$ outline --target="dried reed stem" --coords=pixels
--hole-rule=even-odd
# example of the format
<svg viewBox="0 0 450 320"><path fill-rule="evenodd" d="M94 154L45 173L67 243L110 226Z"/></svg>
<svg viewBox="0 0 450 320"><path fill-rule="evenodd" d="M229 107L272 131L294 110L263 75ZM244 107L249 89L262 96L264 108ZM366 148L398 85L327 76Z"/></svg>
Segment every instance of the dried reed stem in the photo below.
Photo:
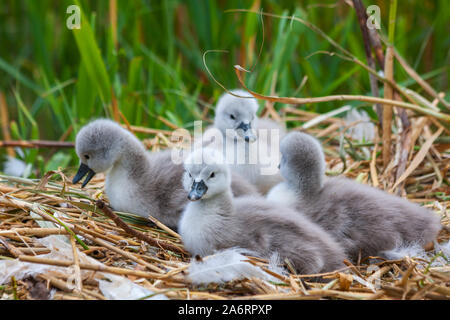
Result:
<svg viewBox="0 0 450 320"><path fill-rule="evenodd" d="M434 117L443 121L450 123L450 115L440 113L430 109L426 109L414 104L388 99L357 95L331 95L323 97L305 98L287 97L267 96L259 94L249 89L244 82L241 75L241 71L247 71L239 66L235 66L235 71L239 81L243 87L257 99L288 104L309 104L322 102L339 101L359 101L373 103L387 104L397 106L415 111L416 112Z"/></svg>
<svg viewBox="0 0 450 320"><path fill-rule="evenodd" d="M33 148L71 148L75 147L73 142L55 141L37 140L23 141L18 141L8 140L6 141L0 141L0 147L10 147Z"/></svg>
<svg viewBox="0 0 450 320"><path fill-rule="evenodd" d="M376 68L375 62L372 55L371 47L371 43L369 31L367 27L367 15L363 4L361 0L353 0L354 8L358 17L358 19L363 38L365 52L368 66L373 69L377 69ZM377 78L371 73L369 73L370 84L373 97L379 97L379 94ZM377 114L380 121L382 120L382 108L379 104L375 104Z"/></svg>
<svg viewBox="0 0 450 320"><path fill-rule="evenodd" d="M187 255L189 254L183 249L169 243L160 241L152 238L142 233L135 230L130 227L124 222L106 206L104 202L98 199L96 202L97 207L103 211L103 213L113 220L116 225L124 229L127 233L132 235L141 240L146 242L152 246L160 247L161 248L175 252L181 253Z"/></svg>
<svg viewBox="0 0 450 320"><path fill-rule="evenodd" d="M424 80L420 76L407 62L397 51L398 50L394 50L394 55L396 59L411 78L412 78L432 97L436 99L443 105L448 109L450 110L450 103L445 100L444 100L443 96L439 94Z"/></svg>
<svg viewBox="0 0 450 320"><path fill-rule="evenodd" d="M96 265L83 263L80 263L80 268L84 270L89 270L109 273L121 275L128 275L145 278L152 279L162 279L166 278L165 276L157 273L126 269L125 268L111 267L100 264ZM20 261L42 264L64 267L68 267L73 265L73 261L59 260L50 259L30 256L21 255L19 258Z"/></svg>
<svg viewBox="0 0 450 320"><path fill-rule="evenodd" d="M383 156L383 165L386 170L391 158L391 138L393 107L389 104L384 104L383 111L383 129L382 134L383 148L382 152ZM388 79L393 80L393 47L389 46L386 51L385 59L385 77ZM393 100L393 89L388 83L384 83L384 100Z"/></svg>
<svg viewBox="0 0 450 320"><path fill-rule="evenodd" d="M8 108L6 100L4 93L0 91L0 115L3 138L7 140L11 140L11 138L9 130L9 121ZM15 157L15 152L13 148L9 147L8 146L7 150L7 154L11 157Z"/></svg>
<svg viewBox="0 0 450 320"><path fill-rule="evenodd" d="M75 276L75 285L77 290L80 291L82 290L82 285L81 274L79 257L78 250L76 247L75 239L74 238L69 236L70 241L72 249L73 257L73 265Z"/></svg>
<svg viewBox="0 0 450 320"><path fill-rule="evenodd" d="M132 254L114 246L103 240L99 239L87 234L83 234L83 236L96 243L124 257L144 266L153 271L160 273L164 273L165 272L161 269L141 259L136 257Z"/></svg>

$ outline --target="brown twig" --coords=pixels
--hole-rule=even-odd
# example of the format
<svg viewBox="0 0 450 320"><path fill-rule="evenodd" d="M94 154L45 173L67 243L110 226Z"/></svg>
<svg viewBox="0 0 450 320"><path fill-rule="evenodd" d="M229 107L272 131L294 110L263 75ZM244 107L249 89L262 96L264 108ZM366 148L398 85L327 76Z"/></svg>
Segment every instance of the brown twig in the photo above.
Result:
<svg viewBox="0 0 450 320"><path fill-rule="evenodd" d="M55 277L45 274L41 274L37 277L49 282L54 287L66 292L70 293L75 291L77 293L84 299L95 300L95 298L102 300L106 300L106 298L102 295L96 292L87 289L77 290L74 288L70 287L67 285L67 281L64 281Z"/></svg>
<svg viewBox="0 0 450 320"><path fill-rule="evenodd" d="M66 234L68 233L65 229L61 228L62 229L56 228L19 228L15 229L9 230L4 230L0 231L0 236L4 236L6 237L13 236L17 234L29 236L38 236L42 237L50 235L57 235ZM7 203L6 201L4 204ZM0 204L2 204L1 201Z"/></svg>
<svg viewBox="0 0 450 320"><path fill-rule="evenodd" d="M9 140L7 141L0 141L0 147L10 147L33 148L71 148L75 147L73 142L55 141L37 140L23 141L19 141Z"/></svg>
<svg viewBox="0 0 450 320"><path fill-rule="evenodd" d="M400 135L400 145L401 143L400 150L399 163L397 168L396 175L396 180L398 180L405 170L407 165L409 152L411 148L411 127L404 129L403 130ZM396 194L400 196L402 188L403 188L404 182L403 182L399 184L397 189Z"/></svg>
<svg viewBox="0 0 450 320"><path fill-rule="evenodd" d="M118 31L117 14L117 0L110 0L109 3L109 19L111 26L111 32L113 40L113 42L115 50L118 50L117 29Z"/></svg>
<svg viewBox="0 0 450 320"><path fill-rule="evenodd" d="M326 34L320 29L316 26L307 21L302 19L298 17L290 16L285 16L267 13L261 11L259 12L254 11L246 9L234 9L232 10L227 10L224 12L248 12L257 13L263 15L277 18L284 19L294 20L299 22L306 26L314 32L325 38L331 45L339 50L344 55L338 54L333 54L341 58L355 63L363 68L370 73L377 77L380 81L387 82L392 85L395 89L397 91L409 101L411 105L415 105L418 103L410 96L396 83L378 74L376 70L371 68L365 64L347 50L337 43ZM208 68L207 70L215 82L228 92L229 92L222 84L218 82L210 72ZM373 100L369 102L378 103L386 103L379 100ZM410 108L405 106L400 107L406 108ZM377 48L376 52L378 53L379 49ZM284 103L290 103L289 101ZM212 50L207 50L210 52ZM397 105L392 103L391 103L393 105ZM219 50L215 50L216 52Z"/></svg>
<svg viewBox="0 0 450 320"><path fill-rule="evenodd" d="M84 270L90 270L94 271L110 273L122 275L130 275L144 278L157 279L163 279L167 277L157 273L126 269L127 268L110 267L100 264L92 264L80 263L80 268ZM36 257L22 255L18 257L20 261L42 264L58 266L63 267L68 267L73 265L73 261L63 260L58 260Z"/></svg>
<svg viewBox="0 0 450 320"><path fill-rule="evenodd" d="M140 232L133 229L129 226L121 219L110 209L106 205L102 200L97 200L96 203L97 207L107 216L113 220L115 224L123 229L127 233L132 235L141 240L146 242L152 246L160 247L161 248L175 252L181 253L187 255L189 254L183 249L171 244L154 239Z"/></svg>
<svg viewBox="0 0 450 320"><path fill-rule="evenodd" d="M0 236L0 244L2 244L5 248L12 256L16 258L23 254L22 253L22 252L13 245L9 243L8 242L6 239Z"/></svg>
<svg viewBox="0 0 450 320"><path fill-rule="evenodd" d="M75 286L78 291L82 291L82 284L81 275L80 262L79 257L78 250L76 247L75 239L74 238L69 236L69 239L71 244L73 256L73 265L75 276Z"/></svg>
<svg viewBox="0 0 450 320"><path fill-rule="evenodd" d="M379 182L378 177L376 165L377 153L378 144L379 140L379 136L378 131L376 126L375 129L374 147L371 156L372 158L370 162L370 173L373 187L377 187L379 186Z"/></svg>
<svg viewBox="0 0 450 320"><path fill-rule="evenodd" d="M163 273L163 270L141 259L136 257L132 254L121 249L113 245L112 245L105 241L94 237L88 234L84 233L82 235L88 239L112 251L146 267L153 271L160 273Z"/></svg>
<svg viewBox="0 0 450 320"><path fill-rule="evenodd" d="M419 74L415 71L397 51L398 50L394 50L394 55L397 60L410 77L414 79L430 96L436 99L449 110L450 110L450 103L448 102L431 87L426 81L421 78Z"/></svg>
<svg viewBox="0 0 450 320"><path fill-rule="evenodd" d="M168 135L172 134L172 131L159 129L146 128L144 127L134 126L130 125L129 127L129 131L137 133L154 134L162 133L163 134ZM123 127L128 129L128 127L125 125L120 125Z"/></svg>
<svg viewBox="0 0 450 320"><path fill-rule="evenodd" d="M383 163L385 170L390 162L391 156L391 130L393 111L393 106L389 104L385 104L383 110L383 128L382 135L383 147L382 151L383 157ZM393 47L389 45L386 51L385 62L385 70L384 70L386 78L393 81ZM384 98L388 100L393 100L393 88L388 83L384 83Z"/></svg>
<svg viewBox="0 0 450 320"><path fill-rule="evenodd" d="M396 181L394 185L391 189L391 193L400 183L408 177L423 160L431 147L433 143L436 139L442 132L444 128L441 128L426 141L420 150L416 155L409 166Z"/></svg>
<svg viewBox="0 0 450 320"><path fill-rule="evenodd" d="M279 102L287 104L306 104L322 102L339 101L359 101L373 103L387 104L397 106L415 111L422 114L432 116L446 122L450 123L450 115L438 112L433 110L420 107L417 105L396 100L379 98L369 96L355 95L332 95L321 97L306 98L288 97L267 96L265 95L259 94L249 89L245 84L240 73L243 71L249 72L248 71L239 66L235 66L235 71L239 81L244 88L256 98L258 99L275 102Z"/></svg>
<svg viewBox="0 0 450 320"><path fill-rule="evenodd" d="M67 129L61 136L58 140L60 142L64 142L69 136L72 132L73 130L73 125L71 124ZM45 163L51 159L54 154L58 151L58 148L52 148L45 157L44 161Z"/></svg>
<svg viewBox="0 0 450 320"><path fill-rule="evenodd" d="M404 291L401 289L390 285L386 285L382 284L381 287L385 292L391 295L393 295L397 297L401 297L403 295ZM435 294L435 293L430 292L423 295L428 299L441 300L450 300L450 298L444 295ZM417 291L418 290L413 289L407 294L407 298L409 298L414 295Z"/></svg>
<svg viewBox="0 0 450 320"><path fill-rule="evenodd" d="M11 138L9 130L9 123L8 108L6 100L4 93L0 91L0 112L1 118L0 116L1 125L2 129L3 139L8 140L12 139ZM15 157L15 152L13 148L10 147L6 149L8 156Z"/></svg>
<svg viewBox="0 0 450 320"><path fill-rule="evenodd" d="M361 0L353 0L354 9L355 9L358 19L363 38L365 52L368 66L373 69L376 69L375 62L372 55L371 48L371 44L369 31L367 27L367 15L363 4ZM373 97L379 97L379 92L377 78L373 74L369 73L370 84ZM378 118L382 127L382 108L380 104L375 104Z"/></svg>
<svg viewBox="0 0 450 320"><path fill-rule="evenodd" d="M374 50L379 66L383 71L385 68L385 57L379 34L378 35L377 29L369 29L368 32L370 40L371 45ZM403 129L406 130L410 125L407 115L406 110L397 108L401 121L402 121ZM398 92L394 90L394 95L398 101L402 100L398 97ZM398 86L392 86L397 89L398 89ZM394 55L395 53L395 47L394 49ZM386 79L389 81L391 79ZM411 102L410 98L409 99Z"/></svg>
<svg viewBox="0 0 450 320"><path fill-rule="evenodd" d="M165 231L172 236L178 239L181 239L181 236L177 233L168 227L166 226L155 218L151 216L148 216L148 219L158 227L163 230Z"/></svg>

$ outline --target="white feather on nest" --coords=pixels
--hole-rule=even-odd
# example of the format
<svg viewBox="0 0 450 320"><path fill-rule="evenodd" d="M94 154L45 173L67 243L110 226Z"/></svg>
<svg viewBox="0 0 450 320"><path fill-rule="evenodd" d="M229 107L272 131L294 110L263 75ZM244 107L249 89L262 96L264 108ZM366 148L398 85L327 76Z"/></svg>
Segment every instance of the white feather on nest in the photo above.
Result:
<svg viewBox="0 0 450 320"><path fill-rule="evenodd" d="M445 266L448 265L448 260L450 260L450 241L442 244L435 242L435 249L431 251L426 252L421 245L415 244L405 245L401 245L391 250L383 252L383 256L390 260L399 260L405 257L418 258L430 261L431 259L435 258L430 266L435 267ZM440 256L434 257L441 252L445 257Z"/></svg>
<svg viewBox="0 0 450 320"><path fill-rule="evenodd" d="M30 175L31 171L31 164L28 164L21 160L10 156L7 156L6 160L3 163L3 171L6 175L26 178Z"/></svg>
<svg viewBox="0 0 450 320"><path fill-rule="evenodd" d="M203 258L202 261L197 261L193 258L188 270L190 281L194 284L223 283L235 280L255 277L268 281L274 281L277 279L259 268L244 260L248 260L248 258L242 253L253 254L246 250L239 248L232 248L219 251L214 254ZM281 274L282 270L278 265L278 255L273 254L269 262L269 269L274 272Z"/></svg>
<svg viewBox="0 0 450 320"><path fill-rule="evenodd" d="M374 137L374 129L375 125L371 121L369 115L363 110L358 111L357 109L352 109L347 112L344 122L347 124L358 122L348 129L349 133L354 140L365 141L373 141Z"/></svg>

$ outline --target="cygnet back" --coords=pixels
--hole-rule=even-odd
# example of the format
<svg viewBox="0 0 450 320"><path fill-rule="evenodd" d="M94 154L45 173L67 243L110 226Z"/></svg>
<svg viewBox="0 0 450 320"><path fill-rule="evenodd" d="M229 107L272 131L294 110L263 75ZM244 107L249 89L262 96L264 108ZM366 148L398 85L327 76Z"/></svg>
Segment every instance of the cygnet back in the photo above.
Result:
<svg viewBox="0 0 450 320"><path fill-rule="evenodd" d="M281 146L282 157L281 166L281 172L285 180L285 189L290 190L282 195L271 194L270 199L276 200L289 193L291 198L295 197L295 207L300 213L305 214L332 234L344 247L347 253L353 260L357 259L360 249L363 257L374 256L385 250L390 250L404 243L417 243L422 245L435 239L441 227L438 216L433 212L411 202L378 189L341 177L326 178L324 174L325 163L320 144L315 138L303 133L294 132L287 135L283 140Z"/></svg>

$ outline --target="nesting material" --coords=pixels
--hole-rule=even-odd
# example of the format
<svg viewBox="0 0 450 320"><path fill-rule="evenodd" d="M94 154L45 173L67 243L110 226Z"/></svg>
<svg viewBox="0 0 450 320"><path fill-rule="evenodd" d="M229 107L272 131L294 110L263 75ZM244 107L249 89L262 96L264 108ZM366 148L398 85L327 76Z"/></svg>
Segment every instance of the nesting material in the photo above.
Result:
<svg viewBox="0 0 450 320"><path fill-rule="evenodd" d="M35 277L41 274L46 274L54 272L68 272L72 274L68 276L65 284L69 290L82 294L81 286L77 288L77 281L75 272L76 264L65 269L58 266L31 263L18 260L5 260L0 262L0 283L7 283L12 276L18 281L27 277ZM163 295L158 295L151 291L133 282L126 277L105 273L98 273L97 278L100 292L105 298L115 300L123 300L144 298L157 299L168 299ZM39 256L41 259L58 260L73 260L72 248L68 241L66 236L60 235L51 235L44 238L35 240L50 250L50 253ZM87 256L83 253L80 253L80 261L84 263L102 266L102 264L96 260ZM83 276L87 278L89 271L83 271Z"/></svg>
<svg viewBox="0 0 450 320"><path fill-rule="evenodd" d="M269 280L263 277L246 276L238 280L196 285L189 278L189 271L193 257L148 244L127 233L108 218L95 206L96 200L101 199L110 204L104 193L104 176L100 174L95 176L87 188L83 189L68 182L74 173L73 169L66 170L65 184L57 173L40 186L41 181L0 175L0 263L11 262L16 264L27 259L36 261L26 264L42 270L33 274L34 280L22 279L16 274L7 274L0 284L0 299L36 299L31 283L35 282L38 288L44 287L49 289L51 299L100 299L115 298L105 293L101 275L120 277L151 292L164 295L170 299L343 299L347 300L376 299L450 299L450 268L448 260L448 251L450 236L450 202L447 184L449 163L448 144L437 138L427 152L427 156L411 172L407 171L423 144L436 129L431 121L423 117L413 119L412 136L404 169L408 174L401 184L393 188L396 181L395 160L390 171L384 173L379 157L367 158L361 148L368 148L375 156L380 149L380 144L375 149L373 142L361 144L353 140L345 130L337 130L345 127L341 119L330 117L309 128L308 133L320 138L325 151L328 175L344 175L359 182L389 190L424 206L439 214L443 227L433 248L427 248L426 255L418 255L412 252L390 259L375 257L348 264L343 269L321 275L297 275L285 263L283 271L271 268L268 261L250 256L239 262L251 264L275 279ZM115 212L133 228L155 239L183 248L179 237L153 225L143 218L132 214ZM40 241L51 235L63 236L65 245L71 249L65 258L42 258L53 252ZM284 108L285 117L295 116L297 121L311 121L317 114L294 108ZM160 136L169 134L165 132L159 132L152 140L143 140L147 148L155 151L168 147ZM78 263L80 268L81 291L77 292L71 289L68 281ZM78 262L73 259L70 237L74 239L74 245L79 254ZM101 263L102 267L83 261L83 254ZM42 269L58 262L57 270ZM36 221L47 221L53 223L40 226ZM447 255L445 260L440 253L446 251ZM122 294L129 295L128 291L121 290ZM349 140L341 139L341 134Z"/></svg>

